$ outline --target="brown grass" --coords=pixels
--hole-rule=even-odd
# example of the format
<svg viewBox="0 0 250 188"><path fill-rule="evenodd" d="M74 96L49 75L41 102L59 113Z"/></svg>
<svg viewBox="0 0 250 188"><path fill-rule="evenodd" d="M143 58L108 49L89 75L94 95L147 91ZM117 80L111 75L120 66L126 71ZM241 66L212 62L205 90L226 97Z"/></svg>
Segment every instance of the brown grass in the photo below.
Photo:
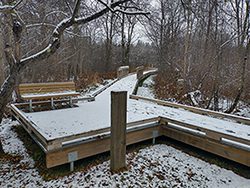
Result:
<svg viewBox="0 0 250 188"><path fill-rule="evenodd" d="M182 97L185 92L185 89L182 87L178 86L178 78L177 73L173 72L167 72L163 71L165 72L160 72L155 78L155 93L157 98L162 99L169 99L173 98L177 100L180 100L184 97Z"/></svg>
<svg viewBox="0 0 250 188"><path fill-rule="evenodd" d="M155 93L157 98L160 99L174 99L181 103L189 105L193 105L192 104L189 98L185 97L185 94L192 91L192 89L195 90L195 88L189 89L185 84L182 88L178 82L178 77L179 77L178 73L173 73L166 71L161 71L155 78ZM219 86L219 97L233 101L237 94L239 89L240 85L239 83L231 82L233 83L227 82L224 84L220 83ZM213 92L213 87L214 81L212 77L207 77L207 78L204 82L202 87L200 90L202 94L204 100L200 103L201 107L206 107L209 99L211 96ZM246 82L245 86L245 90L242 94L241 99L243 101L250 102L250 94L249 90L250 88L249 83ZM196 77L197 84L198 86L199 81Z"/></svg>
<svg viewBox="0 0 250 188"><path fill-rule="evenodd" d="M103 83L104 80L110 79L114 79L116 76L116 72L101 73L95 72L91 72L89 73L83 73L83 74L79 76L79 78L76 82L76 86L77 90L85 89L86 88L91 85L94 85L98 83Z"/></svg>

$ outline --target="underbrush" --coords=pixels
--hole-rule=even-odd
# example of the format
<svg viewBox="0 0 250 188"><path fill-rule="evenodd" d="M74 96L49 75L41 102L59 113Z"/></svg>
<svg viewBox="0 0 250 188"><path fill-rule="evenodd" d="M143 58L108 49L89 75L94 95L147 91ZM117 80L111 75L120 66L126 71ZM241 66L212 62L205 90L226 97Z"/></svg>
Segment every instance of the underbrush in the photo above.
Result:
<svg viewBox="0 0 250 188"><path fill-rule="evenodd" d="M163 74L159 73L154 79L155 84L154 87L156 98L164 100L174 100L181 101L182 99L182 97L185 93L184 89L179 88L178 85L178 80L176 76L172 74Z"/></svg>
<svg viewBox="0 0 250 188"><path fill-rule="evenodd" d="M199 107L204 108L214 109L214 103L212 98L213 90L213 79L207 79L203 84L201 88L190 87L190 83L185 82L183 79L179 79L181 76L174 72L173 73L165 71L161 71L154 79L155 84L153 89L157 99L165 100L175 102L182 104L190 105ZM229 85L226 84L219 87L218 100L218 110L224 112L229 109L238 93L239 85ZM235 113L239 112L243 106L250 106L250 99L249 92L247 92L247 87L245 87L245 91L242 94L239 102L234 112ZM194 103L191 98L196 98L195 103Z"/></svg>
<svg viewBox="0 0 250 188"><path fill-rule="evenodd" d="M86 89L87 87L92 86L99 84L104 84L105 80L115 79L116 77L116 72L101 73L95 72L91 72L89 73L85 73L79 76L79 77L76 82L76 89L81 91L82 90Z"/></svg>

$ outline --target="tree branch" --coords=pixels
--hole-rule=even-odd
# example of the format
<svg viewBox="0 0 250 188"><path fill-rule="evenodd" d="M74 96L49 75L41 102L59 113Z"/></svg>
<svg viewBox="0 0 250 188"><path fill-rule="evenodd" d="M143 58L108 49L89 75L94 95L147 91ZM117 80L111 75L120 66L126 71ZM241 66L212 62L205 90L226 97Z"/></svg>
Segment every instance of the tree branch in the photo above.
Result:
<svg viewBox="0 0 250 188"><path fill-rule="evenodd" d="M151 14L149 12L139 11L125 11L121 9L118 8L114 10L114 12L118 12L128 15L146 15Z"/></svg>
<svg viewBox="0 0 250 188"><path fill-rule="evenodd" d="M101 0L96 0L99 2L107 8L112 12L114 12L114 10L106 3Z"/></svg>
<svg viewBox="0 0 250 188"><path fill-rule="evenodd" d="M95 13L87 17L73 18L76 14L71 14L73 15L69 18L65 19L60 22L54 30L51 39L50 43L42 50L28 57L21 59L19 64L20 68L20 69L26 66L27 64L40 61L47 58L51 55L55 53L56 51L60 46L60 38L63 34L66 29L76 24L76 25L85 24L90 22L102 16L106 13L110 11L110 9L106 7L98 12ZM129 0L122 0L112 3L110 6L112 9L126 2L131 1ZM77 9L79 9L79 4L78 4L80 0L78 0L76 4L75 8L73 12L77 12Z"/></svg>
<svg viewBox="0 0 250 188"><path fill-rule="evenodd" d="M73 14L73 11L67 0L64 0L64 1L66 4L71 14Z"/></svg>
<svg viewBox="0 0 250 188"><path fill-rule="evenodd" d="M19 0L15 5L6 5L0 6L0 13L7 13L13 11L17 6L21 4L23 0Z"/></svg>
<svg viewBox="0 0 250 188"><path fill-rule="evenodd" d="M71 19L74 20L79 10L80 6L80 4L81 0L76 0L75 6L72 14Z"/></svg>

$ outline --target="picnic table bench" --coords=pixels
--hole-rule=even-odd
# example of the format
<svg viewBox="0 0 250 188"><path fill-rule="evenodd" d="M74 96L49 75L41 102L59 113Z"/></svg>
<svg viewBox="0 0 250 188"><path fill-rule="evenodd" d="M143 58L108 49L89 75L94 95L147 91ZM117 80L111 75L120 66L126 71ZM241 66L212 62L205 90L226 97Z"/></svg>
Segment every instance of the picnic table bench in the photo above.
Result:
<svg viewBox="0 0 250 188"><path fill-rule="evenodd" d="M54 109L54 99L56 99L69 98L69 102L72 107L73 105L72 97L75 97L80 95L80 93L76 91L75 83L73 82L52 82L50 83L36 83L20 84L18 88L21 99L25 101L29 101L29 108L31 112L32 110L32 102L35 101L39 101L50 100L52 109Z"/></svg>

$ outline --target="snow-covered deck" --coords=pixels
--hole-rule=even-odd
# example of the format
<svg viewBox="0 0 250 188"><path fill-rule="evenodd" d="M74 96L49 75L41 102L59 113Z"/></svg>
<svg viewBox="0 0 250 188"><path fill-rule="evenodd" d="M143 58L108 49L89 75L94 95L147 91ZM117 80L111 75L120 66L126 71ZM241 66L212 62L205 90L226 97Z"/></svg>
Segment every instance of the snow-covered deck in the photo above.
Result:
<svg viewBox="0 0 250 188"><path fill-rule="evenodd" d="M245 139L250 140L250 126L237 123L228 120L224 120L203 115L196 114L186 110L173 108L137 100L129 99L129 96L132 92L137 82L136 75L132 74L118 81L98 95L94 102L79 102L78 107L56 110L39 112L29 113L23 113L29 120L33 122L37 130L48 140L52 140L58 138L82 133L105 128L110 126L110 91L128 91L128 99L127 118L128 123L161 116L186 123L205 128L222 133Z"/></svg>
<svg viewBox="0 0 250 188"><path fill-rule="evenodd" d="M38 136L38 140L43 142L41 146L45 148L46 152L50 152L46 155L47 166L51 167L56 165L68 162L67 156L70 151L69 147L75 147L76 151L84 150L89 152L80 154L80 158L107 151L109 143L108 139L110 132L109 128L110 124L111 91L128 91L127 116L127 123L132 124L139 121L140 123L128 128L128 130L134 130L127 134L131 139L130 144L154 137L151 132L160 130L158 119L160 116L162 123L169 123L167 127L162 127L164 134L159 132L159 135L166 135L170 137L179 134L179 140L182 141L182 133L187 132L191 133L184 142L233 160L248 165L250 164L249 158L250 148L250 126L239 123L226 119L221 119L204 115L197 114L180 108L174 108L160 105L150 102L138 100L130 99L129 96L133 91L137 83L136 74L131 74L121 79L117 80L95 97L95 101L91 102L78 101L78 107L56 110L27 113L19 109L18 112L31 127L26 127L28 132L32 135ZM223 147L223 144L236 145L236 149L232 150L226 146L216 151L211 151L211 149L204 147L207 138L211 139L218 143L217 148ZM203 145L200 146L192 144L194 142L203 142ZM197 134L204 138L194 138L191 134ZM90 148L99 147L97 151L88 150ZM80 144L85 144L89 142L89 145L83 145L80 148ZM59 151L58 149L63 147L66 149ZM241 155L234 155L240 151ZM136 132L139 128L142 132ZM213 144L208 147L213 148ZM144 120L152 120L151 122ZM242 152L240 148L244 148ZM224 152L218 151L222 149ZM96 142L93 142L93 137Z"/></svg>

